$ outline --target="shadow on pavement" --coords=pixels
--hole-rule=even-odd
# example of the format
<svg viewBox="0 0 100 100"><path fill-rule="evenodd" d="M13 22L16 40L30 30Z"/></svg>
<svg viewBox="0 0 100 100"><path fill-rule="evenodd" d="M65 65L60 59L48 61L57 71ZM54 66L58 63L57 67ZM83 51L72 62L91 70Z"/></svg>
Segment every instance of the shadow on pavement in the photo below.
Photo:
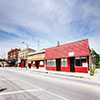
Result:
<svg viewBox="0 0 100 100"><path fill-rule="evenodd" d="M4 91L8 88L2 88L1 90L0 88L0 92Z"/></svg>

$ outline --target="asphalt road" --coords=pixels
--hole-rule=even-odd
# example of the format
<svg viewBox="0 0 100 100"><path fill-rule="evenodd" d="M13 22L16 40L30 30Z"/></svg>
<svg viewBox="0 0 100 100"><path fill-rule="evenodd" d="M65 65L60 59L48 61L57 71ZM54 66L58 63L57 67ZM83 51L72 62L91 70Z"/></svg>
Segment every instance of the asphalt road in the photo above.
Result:
<svg viewBox="0 0 100 100"><path fill-rule="evenodd" d="M23 69L7 68L0 68L0 100L100 100L100 83L96 82L94 82L91 80L82 79L78 78L75 78L63 76L49 74L36 72L31 71Z"/></svg>

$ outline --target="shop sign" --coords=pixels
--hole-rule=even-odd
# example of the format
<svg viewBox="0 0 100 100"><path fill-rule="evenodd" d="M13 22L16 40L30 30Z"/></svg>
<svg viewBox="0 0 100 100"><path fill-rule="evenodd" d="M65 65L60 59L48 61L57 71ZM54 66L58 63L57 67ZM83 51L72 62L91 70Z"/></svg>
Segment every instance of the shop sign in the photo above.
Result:
<svg viewBox="0 0 100 100"><path fill-rule="evenodd" d="M83 62L85 63L82 63L82 67L88 67L87 63Z"/></svg>
<svg viewBox="0 0 100 100"><path fill-rule="evenodd" d="M27 63L30 64L31 64L31 62L31 61Z"/></svg>
<svg viewBox="0 0 100 100"><path fill-rule="evenodd" d="M71 56L69 57L74 56L74 52L69 52L68 55Z"/></svg>

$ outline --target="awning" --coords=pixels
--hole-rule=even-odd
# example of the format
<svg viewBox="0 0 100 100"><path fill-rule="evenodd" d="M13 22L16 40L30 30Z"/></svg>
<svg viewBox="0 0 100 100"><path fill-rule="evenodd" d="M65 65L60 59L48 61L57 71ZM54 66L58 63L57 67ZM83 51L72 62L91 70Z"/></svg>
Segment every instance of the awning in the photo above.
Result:
<svg viewBox="0 0 100 100"><path fill-rule="evenodd" d="M7 61L9 62L7 63L15 63L15 59L11 59Z"/></svg>
<svg viewBox="0 0 100 100"><path fill-rule="evenodd" d="M33 61L44 60L44 57L39 57L41 58L33 58L27 60L29 61Z"/></svg>

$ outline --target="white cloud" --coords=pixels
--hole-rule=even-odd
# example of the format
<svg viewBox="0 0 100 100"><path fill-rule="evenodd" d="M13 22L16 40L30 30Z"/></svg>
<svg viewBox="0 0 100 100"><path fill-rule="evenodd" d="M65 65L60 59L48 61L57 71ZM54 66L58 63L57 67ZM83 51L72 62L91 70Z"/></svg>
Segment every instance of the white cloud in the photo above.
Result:
<svg viewBox="0 0 100 100"><path fill-rule="evenodd" d="M85 2L77 0L8 0L10 1L4 0L0 0L0 18L2 18L2 20L0 20L0 30L13 34L15 34L22 38L17 40L17 38L15 38L12 40L11 40L13 44L11 46L9 42L5 45L7 49L8 48L17 47L19 42L24 41L30 44L31 47L36 48L37 41L40 40L41 41L40 43L41 47L49 47L53 45L56 45L56 43L58 40L62 43L64 43L74 41L85 38L89 38L91 47L97 48L95 49L99 52L100 52L100 48L96 45L100 45L98 43L99 40L97 36L95 36L96 32L98 34L100 31L100 30L97 29L100 28L100 14L98 8L100 7L95 4L93 6L92 3L94 1L89 0L85 1ZM23 31L19 28L21 27L28 31ZM30 34L33 34L33 36L31 35L30 37ZM98 40L97 42L94 40ZM4 41L3 44L5 43ZM93 46L92 44L93 42Z"/></svg>

